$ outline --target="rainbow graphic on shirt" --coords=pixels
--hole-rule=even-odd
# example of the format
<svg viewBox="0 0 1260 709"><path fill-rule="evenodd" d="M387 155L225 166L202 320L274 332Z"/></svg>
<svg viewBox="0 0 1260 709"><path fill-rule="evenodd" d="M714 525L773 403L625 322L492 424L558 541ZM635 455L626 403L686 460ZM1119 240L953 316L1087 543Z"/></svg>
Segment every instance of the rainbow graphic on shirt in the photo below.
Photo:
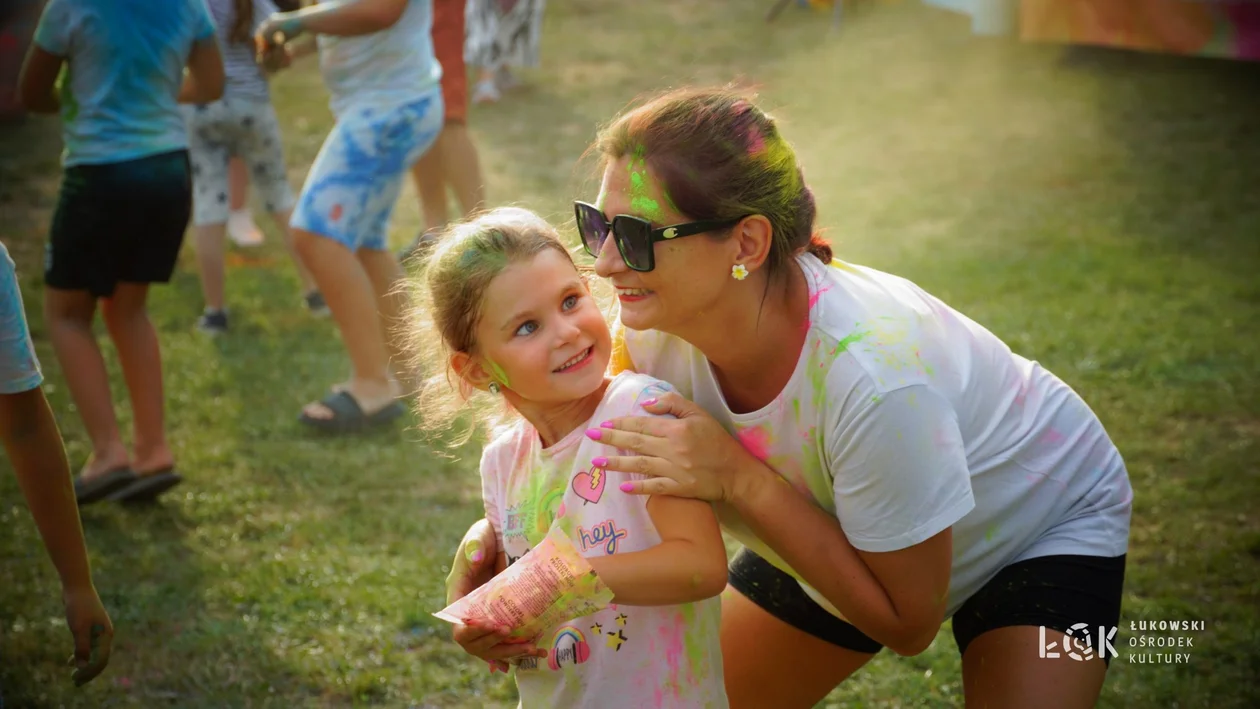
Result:
<svg viewBox="0 0 1260 709"><path fill-rule="evenodd" d="M579 665L590 659L590 648L583 633L574 626L564 626L557 631L552 640L547 663L552 671L559 671L564 664Z"/></svg>

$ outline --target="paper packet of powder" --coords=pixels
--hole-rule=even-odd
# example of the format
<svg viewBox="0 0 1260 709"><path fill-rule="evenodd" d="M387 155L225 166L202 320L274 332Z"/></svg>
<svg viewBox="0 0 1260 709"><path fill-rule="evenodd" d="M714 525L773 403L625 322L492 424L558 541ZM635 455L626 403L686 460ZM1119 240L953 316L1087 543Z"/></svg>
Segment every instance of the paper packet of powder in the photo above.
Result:
<svg viewBox="0 0 1260 709"><path fill-rule="evenodd" d="M452 623L471 622L492 627L507 627L512 630L506 642L527 642L546 630L569 620L599 611L611 604L613 594L598 577L564 532L554 526L544 540L501 573L479 588L432 615Z"/></svg>

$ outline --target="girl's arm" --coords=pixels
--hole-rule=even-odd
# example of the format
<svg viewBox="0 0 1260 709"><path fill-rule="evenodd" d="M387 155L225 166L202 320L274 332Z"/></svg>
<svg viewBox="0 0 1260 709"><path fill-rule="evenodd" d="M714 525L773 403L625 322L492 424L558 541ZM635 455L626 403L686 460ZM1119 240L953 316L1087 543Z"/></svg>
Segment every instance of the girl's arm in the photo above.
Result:
<svg viewBox="0 0 1260 709"><path fill-rule="evenodd" d="M178 97L179 103L208 103L219 99L223 93L225 82L224 68L220 51L216 40L212 37L194 42L187 62L187 70Z"/></svg>
<svg viewBox="0 0 1260 709"><path fill-rule="evenodd" d="M54 114L60 111L60 102L54 89L64 62L64 57L56 55L44 49L33 42L22 67L19 82L19 97L26 109L34 113Z"/></svg>
<svg viewBox="0 0 1260 709"><path fill-rule="evenodd" d="M277 31L283 33L287 40L304 32L342 36L354 36L374 33L387 29L395 24L403 14L409 0L329 0L296 11L275 14L259 28L258 34L270 42Z"/></svg>
<svg viewBox="0 0 1260 709"><path fill-rule="evenodd" d="M654 547L641 551L586 558L595 572L614 594L616 603L644 606L669 605L698 601L718 595L727 584L727 563L725 547L712 506L706 502L658 494L648 500L647 509L662 541Z"/></svg>

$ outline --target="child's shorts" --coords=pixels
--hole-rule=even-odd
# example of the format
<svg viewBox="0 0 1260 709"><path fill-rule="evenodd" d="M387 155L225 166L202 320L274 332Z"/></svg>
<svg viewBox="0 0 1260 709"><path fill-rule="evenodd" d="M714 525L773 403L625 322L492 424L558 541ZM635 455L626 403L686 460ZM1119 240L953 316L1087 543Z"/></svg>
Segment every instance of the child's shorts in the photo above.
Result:
<svg viewBox="0 0 1260 709"><path fill-rule="evenodd" d="M437 86L417 100L392 107L356 106L340 115L311 168L291 220L292 226L332 239L354 251L360 249L386 250L387 246L387 229L392 210L400 193L404 177L412 165L433 143L443 126L443 100Z"/></svg>
<svg viewBox="0 0 1260 709"><path fill-rule="evenodd" d="M173 273L191 211L190 171L187 150L178 150L121 162L66 167L45 256L45 282L48 287L66 290L86 290L98 297L111 297L118 283L167 283Z"/></svg>
<svg viewBox="0 0 1260 709"><path fill-rule="evenodd" d="M269 213L287 211L293 207L294 195L287 178L279 125L273 106L269 101L234 98L226 98L212 103L183 107L188 127L189 149L193 180L193 223L198 226L225 223L229 217L228 164L231 157L241 157L248 167L251 183Z"/></svg>

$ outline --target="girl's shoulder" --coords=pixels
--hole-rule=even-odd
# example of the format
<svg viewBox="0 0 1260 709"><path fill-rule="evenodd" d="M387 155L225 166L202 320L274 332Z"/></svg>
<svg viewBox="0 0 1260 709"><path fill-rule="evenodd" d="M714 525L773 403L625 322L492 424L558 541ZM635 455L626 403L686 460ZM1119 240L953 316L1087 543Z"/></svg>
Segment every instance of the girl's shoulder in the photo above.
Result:
<svg viewBox="0 0 1260 709"><path fill-rule="evenodd" d="M632 371L624 371L616 375L610 382L600 405L599 416L604 419L620 416L652 416L643 409L644 402L667 393L678 391L667 382L645 374Z"/></svg>

